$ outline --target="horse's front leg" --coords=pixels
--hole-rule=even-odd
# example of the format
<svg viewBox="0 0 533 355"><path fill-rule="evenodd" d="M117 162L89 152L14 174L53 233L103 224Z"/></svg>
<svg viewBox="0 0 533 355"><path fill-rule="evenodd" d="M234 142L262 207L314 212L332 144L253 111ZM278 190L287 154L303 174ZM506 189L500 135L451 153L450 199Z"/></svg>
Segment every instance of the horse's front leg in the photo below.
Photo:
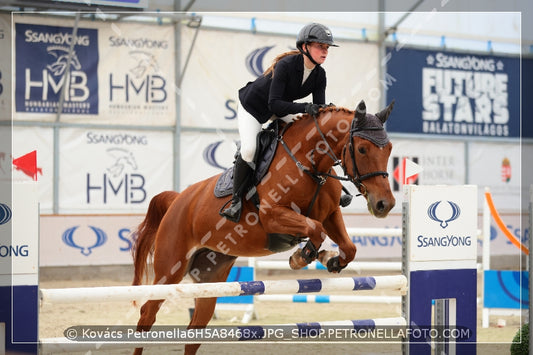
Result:
<svg viewBox="0 0 533 355"><path fill-rule="evenodd" d="M305 236L309 238L307 245L302 249L298 249L290 258L289 262L292 269L300 269L315 260L319 255L318 250L326 237L325 229L319 221L306 217L288 207L282 206L274 206L265 214L261 214L261 221L267 234L273 233L282 234L286 234L294 236Z"/></svg>
<svg viewBox="0 0 533 355"><path fill-rule="evenodd" d="M354 260L357 249L355 245L351 240L349 235L346 229L340 208L337 208L323 223L323 224L328 235L339 247L339 255L334 255L330 252L321 252L318 259L323 265L327 266L329 272L339 272L346 267L348 263Z"/></svg>

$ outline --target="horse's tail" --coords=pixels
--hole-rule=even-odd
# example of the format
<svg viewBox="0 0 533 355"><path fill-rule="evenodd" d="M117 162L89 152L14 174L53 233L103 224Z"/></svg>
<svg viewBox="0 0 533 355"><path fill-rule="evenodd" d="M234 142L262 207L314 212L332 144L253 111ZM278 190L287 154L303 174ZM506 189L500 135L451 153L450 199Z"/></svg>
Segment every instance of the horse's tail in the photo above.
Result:
<svg viewBox="0 0 533 355"><path fill-rule="evenodd" d="M148 279L149 270L146 270L147 262L152 260L153 256L156 236L157 231L163 217L172 203L179 193L174 191L164 191L153 197L150 203L144 220L139 225L135 233L136 237L132 250L134 265L134 277L132 285L141 285L144 276Z"/></svg>

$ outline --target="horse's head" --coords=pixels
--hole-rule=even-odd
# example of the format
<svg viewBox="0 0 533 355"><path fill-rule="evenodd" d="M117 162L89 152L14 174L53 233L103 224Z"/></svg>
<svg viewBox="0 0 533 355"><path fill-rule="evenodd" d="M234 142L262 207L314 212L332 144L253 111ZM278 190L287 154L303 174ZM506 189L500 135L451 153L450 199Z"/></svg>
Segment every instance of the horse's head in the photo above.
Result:
<svg viewBox="0 0 533 355"><path fill-rule="evenodd" d="M377 217L384 218L396 203L390 187L387 170L388 160L392 149L392 145L383 126L392 111L394 101L386 108L375 115L366 113L366 105L362 100L357 107L351 125L350 133L342 155L342 165L345 173L356 186L361 194L366 198L369 212Z"/></svg>

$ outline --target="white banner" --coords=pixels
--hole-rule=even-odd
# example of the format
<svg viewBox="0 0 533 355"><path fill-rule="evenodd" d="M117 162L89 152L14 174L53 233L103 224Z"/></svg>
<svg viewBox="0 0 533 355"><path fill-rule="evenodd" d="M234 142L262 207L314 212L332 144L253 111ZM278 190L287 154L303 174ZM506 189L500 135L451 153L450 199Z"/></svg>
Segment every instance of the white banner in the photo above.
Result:
<svg viewBox="0 0 533 355"><path fill-rule="evenodd" d="M0 48L3 48L0 52L0 121L11 119L11 88L12 82L11 59L12 52L11 51L11 18L9 14L0 14Z"/></svg>
<svg viewBox="0 0 533 355"><path fill-rule="evenodd" d="M56 19L15 16L15 64L15 118L23 120L52 121L56 119L61 93L65 92L61 120L70 122L99 123L110 124L171 125L175 122L174 49L174 26L79 21L76 38L72 38L74 20L64 19L58 27ZM74 52L70 60L69 80L65 80L70 47L74 39Z"/></svg>
<svg viewBox="0 0 533 355"><path fill-rule="evenodd" d="M99 116L103 116L109 122L120 122L129 124L162 125L173 125L175 121L175 75L174 26L147 25L120 23L114 23L103 27L99 31L99 71L100 85L99 96L100 100L99 105L100 109Z"/></svg>
<svg viewBox="0 0 533 355"><path fill-rule="evenodd" d="M52 216L41 216L40 223L41 240L40 245L40 266L102 265L132 264L131 249L133 245L133 238L132 234L145 215L91 216Z"/></svg>
<svg viewBox="0 0 533 355"><path fill-rule="evenodd" d="M248 82L254 80L268 68L277 55L295 49L295 38L269 35L217 30L208 30L202 29L199 33L189 62L185 72L181 90L182 122L183 126L202 127L236 128L236 114L238 98L238 90ZM378 111L379 98L380 94L377 67L378 48L374 45L350 42L336 41L340 47L330 47L328 58L323 66L326 71L327 81L326 102L353 109L361 99L365 100L369 112ZM181 53L185 54L190 48L194 33L194 29L182 28L182 38ZM310 96L300 101L311 101Z"/></svg>
<svg viewBox="0 0 533 355"><path fill-rule="evenodd" d="M12 137L13 141L12 147L13 151L13 159L20 158L34 151L36 152L36 165L31 169L25 170L13 166L12 171L12 178L16 181L32 181L34 173L38 182L38 195L39 205L41 213L51 213L53 208L53 159L54 155L53 132L53 128L33 127L13 127L13 133ZM6 161L6 168L11 168L10 163L12 162Z"/></svg>
<svg viewBox="0 0 533 355"><path fill-rule="evenodd" d="M237 134L218 133L205 133L187 132L181 134L180 148L181 150L181 180L180 191L190 185L202 180L221 173L233 165L234 157L237 148L236 143L239 139Z"/></svg>
<svg viewBox="0 0 533 355"><path fill-rule="evenodd" d="M489 187L495 203L499 210L515 211L520 210L521 174L521 146L516 144L494 143L482 143L472 142L469 149L470 183L474 183L480 186ZM525 186L522 192L526 197L529 185L524 181L522 186ZM479 204L483 199L483 189L479 193ZM531 153L533 153L532 146L528 146Z"/></svg>
<svg viewBox="0 0 533 355"><path fill-rule="evenodd" d="M60 213L85 212L93 213L145 212L152 197L162 191L172 189L173 169L173 138L171 132L156 132L121 130L106 130L65 128L61 130L60 145L61 162L59 175L61 179L59 190Z"/></svg>
<svg viewBox="0 0 533 355"><path fill-rule="evenodd" d="M407 186L406 199L409 203L409 224L407 237L410 241L408 252L409 261L421 261L458 260L475 262L477 255L477 187L472 185L454 186L419 186L411 185Z"/></svg>
<svg viewBox="0 0 533 355"><path fill-rule="evenodd" d="M0 181L0 285L34 285L38 284L39 252L39 208L37 196L37 182L12 182Z"/></svg>

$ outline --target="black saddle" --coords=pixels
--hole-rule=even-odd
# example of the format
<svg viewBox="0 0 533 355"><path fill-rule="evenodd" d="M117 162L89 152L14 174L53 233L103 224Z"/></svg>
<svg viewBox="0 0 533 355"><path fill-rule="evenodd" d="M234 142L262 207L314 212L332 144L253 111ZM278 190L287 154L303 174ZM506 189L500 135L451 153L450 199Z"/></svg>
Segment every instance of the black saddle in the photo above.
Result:
<svg viewBox="0 0 533 355"><path fill-rule="evenodd" d="M257 148L254 161L256 167L254 171L253 184L250 186L255 186L260 183L262 179L267 173L276 152L278 143L277 139L280 127L281 120L274 120L269 126L261 131L257 136ZM217 181L214 191L215 197L219 198L231 195L233 191L233 166L224 171ZM238 149L236 156L241 153Z"/></svg>

